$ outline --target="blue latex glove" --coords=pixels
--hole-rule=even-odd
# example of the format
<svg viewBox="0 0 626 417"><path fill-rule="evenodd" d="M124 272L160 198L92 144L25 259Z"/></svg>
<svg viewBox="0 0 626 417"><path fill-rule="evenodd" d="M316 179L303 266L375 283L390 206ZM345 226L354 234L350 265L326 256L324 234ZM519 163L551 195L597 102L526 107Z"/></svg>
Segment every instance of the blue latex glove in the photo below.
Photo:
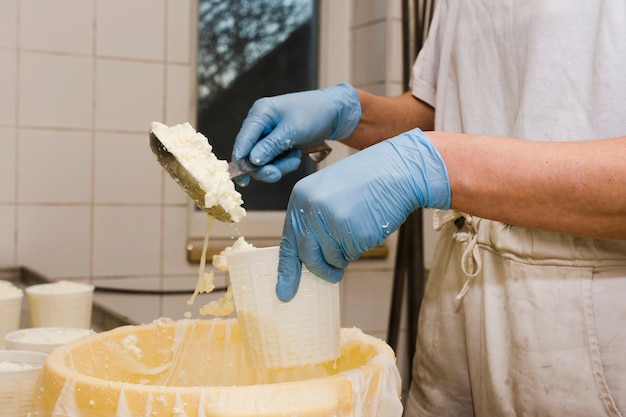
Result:
<svg viewBox="0 0 626 417"><path fill-rule="evenodd" d="M253 164L263 167L252 175L261 182L276 182L285 174L299 168L301 152L295 148L329 139L334 140L345 139L353 132L361 117L361 109L357 91L349 84L340 84L330 88L282 95L257 100L251 108L236 138L231 159L236 160L248 157ZM249 176L243 176L236 180L239 185L244 186L249 183ZM276 161L272 161L282 153L291 149L293 150Z"/></svg>
<svg viewBox="0 0 626 417"><path fill-rule="evenodd" d="M421 130L415 129L365 149L300 180L294 187L288 205L281 242L276 293L281 301L288 301L295 296L299 285L302 263L315 275L330 282L337 282L342 278L344 268L366 251L382 243L385 238L400 227L412 211L419 207L450 208L451 194L447 171L441 156Z"/></svg>

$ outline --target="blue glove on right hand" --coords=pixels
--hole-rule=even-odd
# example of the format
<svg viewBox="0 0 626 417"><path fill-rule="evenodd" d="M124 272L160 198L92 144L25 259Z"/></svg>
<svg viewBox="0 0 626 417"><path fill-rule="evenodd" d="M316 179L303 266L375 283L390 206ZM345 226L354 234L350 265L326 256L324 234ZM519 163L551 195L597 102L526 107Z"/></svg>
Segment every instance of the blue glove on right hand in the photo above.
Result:
<svg viewBox="0 0 626 417"><path fill-rule="evenodd" d="M257 100L250 110L235 141L231 159L236 160L248 157L252 163L263 167L252 175L258 180L266 182L276 182L285 174L298 168L301 154L297 149L276 161L272 161L285 151L326 140L338 140L345 139L353 132L361 117L361 109L357 91L349 84L340 84L330 88L282 95ZM236 179L238 185L245 186L249 181L249 175Z"/></svg>
<svg viewBox="0 0 626 417"><path fill-rule="evenodd" d="M331 282L338 282L342 277L344 268L366 251L382 243L385 238L401 226L411 212L419 207L450 208L451 194L447 170L443 160L426 135L418 128L365 149L300 180L293 189L287 209L280 249L277 290L278 299L288 301L295 296L299 285L302 262L314 275Z"/></svg>

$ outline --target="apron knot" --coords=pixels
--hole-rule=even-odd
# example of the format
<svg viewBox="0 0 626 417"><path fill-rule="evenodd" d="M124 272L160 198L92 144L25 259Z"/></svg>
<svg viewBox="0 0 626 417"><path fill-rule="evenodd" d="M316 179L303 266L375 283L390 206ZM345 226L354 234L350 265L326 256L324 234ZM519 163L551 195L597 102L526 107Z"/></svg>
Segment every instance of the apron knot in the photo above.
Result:
<svg viewBox="0 0 626 417"><path fill-rule="evenodd" d="M482 271L482 261L478 244L478 237L475 226L473 217L467 214L452 210L448 211L439 211L435 213L434 220L434 226L436 230L440 230L447 223L453 222L459 230L453 234L453 238L460 243L463 251L461 259L461 268L466 277L462 288L456 297L456 303L460 303L469 290L474 278Z"/></svg>

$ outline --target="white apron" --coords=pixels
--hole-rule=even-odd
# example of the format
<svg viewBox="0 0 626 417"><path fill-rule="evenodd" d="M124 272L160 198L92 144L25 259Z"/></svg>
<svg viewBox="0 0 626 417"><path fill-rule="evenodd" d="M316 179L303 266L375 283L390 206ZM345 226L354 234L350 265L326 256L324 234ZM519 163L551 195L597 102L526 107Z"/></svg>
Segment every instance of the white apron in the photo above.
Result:
<svg viewBox="0 0 626 417"><path fill-rule="evenodd" d="M419 334L413 371L413 378L405 416L620 416L618 409L626 410L626 241L595 240L511 226L450 211L435 213L442 232L428 282L419 322Z"/></svg>

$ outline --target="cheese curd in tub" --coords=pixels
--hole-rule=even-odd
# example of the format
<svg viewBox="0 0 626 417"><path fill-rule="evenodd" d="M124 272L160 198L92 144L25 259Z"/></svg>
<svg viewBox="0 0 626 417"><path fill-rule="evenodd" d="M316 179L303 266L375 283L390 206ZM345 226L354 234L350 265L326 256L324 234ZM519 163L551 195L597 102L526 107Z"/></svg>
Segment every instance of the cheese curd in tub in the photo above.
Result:
<svg viewBox="0 0 626 417"><path fill-rule="evenodd" d="M235 309L231 285L229 286L225 295L220 299L209 303L200 308L200 315L226 316L233 313ZM226 248L218 255L214 255L212 261L212 265L219 270L226 271L228 270L225 254L235 251L251 250L255 247L246 241L244 237L239 237L232 246ZM196 296L200 293L210 293L215 287L214 281L215 277L213 272L206 272L202 271L203 275L200 276L193 294L188 301L189 305L193 304ZM202 252L206 254L206 246Z"/></svg>

